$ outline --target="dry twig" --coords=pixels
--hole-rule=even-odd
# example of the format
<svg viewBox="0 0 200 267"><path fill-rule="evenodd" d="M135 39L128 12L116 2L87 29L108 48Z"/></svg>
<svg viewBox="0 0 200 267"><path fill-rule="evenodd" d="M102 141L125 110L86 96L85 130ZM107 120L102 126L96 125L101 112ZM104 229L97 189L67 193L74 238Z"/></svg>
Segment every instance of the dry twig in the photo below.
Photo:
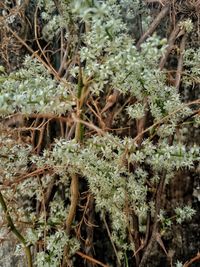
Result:
<svg viewBox="0 0 200 267"><path fill-rule="evenodd" d="M165 52L165 53L161 59L160 62L159 67L161 71L164 67L170 53L174 46L175 41L177 37L180 32L180 27L179 22L178 22L175 27L174 29L171 33L168 40L168 46Z"/></svg>
<svg viewBox="0 0 200 267"><path fill-rule="evenodd" d="M184 267L188 267L193 263L197 261L200 261L200 252L198 252L197 255L190 260L186 262L183 266Z"/></svg>
<svg viewBox="0 0 200 267"><path fill-rule="evenodd" d="M181 81L181 77L183 66L183 57L185 49L185 45L187 37L187 36L188 35L184 34L181 40L180 47L180 53L178 61L177 72L176 70L175 85L175 86L178 91Z"/></svg>
<svg viewBox="0 0 200 267"><path fill-rule="evenodd" d="M108 265L104 264L101 262L89 256L82 253L83 252L78 251L77 253L76 251L76 254L87 260L91 262L100 265L98 266L106 267L110 267Z"/></svg>
<svg viewBox="0 0 200 267"><path fill-rule="evenodd" d="M169 11L169 5L165 5L167 6L164 6L160 12L156 17L149 27L149 29L143 34L139 40L136 45L137 48L139 49L142 43L149 37L150 37L160 23L161 20L166 16Z"/></svg>

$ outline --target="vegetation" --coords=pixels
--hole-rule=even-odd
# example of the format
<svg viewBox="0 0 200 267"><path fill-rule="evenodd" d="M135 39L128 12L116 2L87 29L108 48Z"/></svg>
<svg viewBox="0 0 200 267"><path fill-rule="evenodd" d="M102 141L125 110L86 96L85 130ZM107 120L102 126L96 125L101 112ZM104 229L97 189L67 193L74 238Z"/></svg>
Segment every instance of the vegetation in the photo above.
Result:
<svg viewBox="0 0 200 267"><path fill-rule="evenodd" d="M200 156L198 139L200 94L192 88L198 88L200 67L199 55L200 51L191 38L197 32L198 39L199 3L191 0L183 1L95 0L40 0L15 2L5 1L0 5L1 13L0 22L1 26L0 109L1 122L0 127L0 170L1 238L5 240L9 230L15 235L17 242L15 254L20 255L25 251L27 266L47 267L70 266L161 266L160 255L157 262L153 261L155 253L164 254L166 260L162 266L181 266L185 258L178 258L175 252L168 245L169 235L173 235L173 228L195 216L195 210L191 201L177 201L173 207L168 204L168 194L170 186L179 173L194 172L198 167ZM199 255L185 263L185 267L200 259ZM27 52L22 62L22 50Z"/></svg>

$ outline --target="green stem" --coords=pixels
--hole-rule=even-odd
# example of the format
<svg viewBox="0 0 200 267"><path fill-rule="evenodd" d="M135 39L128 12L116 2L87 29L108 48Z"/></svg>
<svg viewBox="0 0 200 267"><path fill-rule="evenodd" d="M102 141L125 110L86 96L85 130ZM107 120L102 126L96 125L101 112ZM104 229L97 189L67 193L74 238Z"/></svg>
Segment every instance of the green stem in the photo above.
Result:
<svg viewBox="0 0 200 267"><path fill-rule="evenodd" d="M0 191L0 203L4 212L5 213L8 227L11 231L17 238L20 242L21 243L23 244L25 253L27 258L28 266L28 267L32 267L32 257L30 249L30 246L27 246L26 241L25 239L17 229L14 224L12 219L9 213L7 206L3 197L2 193Z"/></svg>
<svg viewBox="0 0 200 267"><path fill-rule="evenodd" d="M79 178L77 174L73 173L71 176L71 184L70 188L71 196L71 203L69 209L68 216L66 220L66 232L69 236L70 234L71 226L75 217L76 213L76 209L78 204L79 198ZM79 77L78 82L77 103L77 115L80 119L81 113L81 109L83 104L84 98L84 85L82 77L82 72L80 64L79 66ZM79 122L77 122L75 132L75 138L76 142L81 142L83 137L83 125ZM68 266L72 266L71 265L69 257L69 247L66 245L64 248L62 267Z"/></svg>

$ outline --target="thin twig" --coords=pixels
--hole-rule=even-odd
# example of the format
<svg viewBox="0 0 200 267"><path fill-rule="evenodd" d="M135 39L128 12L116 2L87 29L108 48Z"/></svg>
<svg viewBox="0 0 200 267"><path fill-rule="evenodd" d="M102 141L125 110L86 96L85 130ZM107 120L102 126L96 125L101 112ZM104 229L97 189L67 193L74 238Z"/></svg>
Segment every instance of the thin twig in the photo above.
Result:
<svg viewBox="0 0 200 267"><path fill-rule="evenodd" d="M147 265L147 261L150 254L151 256L151 251L156 241L159 226L158 215L159 215L162 203L161 201L162 197L162 194L164 190L166 173L164 173L161 178L157 189L156 196L155 205L156 205L155 209L154 222L151 236L148 244L142 258L139 266L142 267L146 267Z"/></svg>
<svg viewBox="0 0 200 267"><path fill-rule="evenodd" d="M23 246L25 251L26 256L28 265L28 267L32 267L33 266L32 261L32 257L30 247L30 245L27 245L27 244L25 239L17 229L14 224L9 212L6 204L2 194L0 190L0 203L4 212L5 213L8 227L17 238Z"/></svg>
<svg viewBox="0 0 200 267"><path fill-rule="evenodd" d="M63 122L67 122L70 120L66 117L64 117L55 115L48 113L43 113L37 114L31 113L33 114L30 114L29 113L28 118L40 118L44 119L42 118L48 119L52 119L53 121L53 119L62 121Z"/></svg>
<svg viewBox="0 0 200 267"><path fill-rule="evenodd" d="M78 251L77 253L76 251L76 254L89 261L99 265L99 266L106 267L110 267L108 265L104 264L101 262L89 256L82 253L83 252Z"/></svg>
<svg viewBox="0 0 200 267"><path fill-rule="evenodd" d="M43 118L43 120L41 124L43 125L41 128L40 132L39 130L39 135L38 142L35 148L34 147L34 151L36 151L38 155L41 151L42 143L44 136L46 125L46 123L49 123L45 121L47 120Z"/></svg>
<svg viewBox="0 0 200 267"><path fill-rule="evenodd" d="M146 231L144 240L140 247L139 246L138 250L135 251L134 256L138 255L136 254L138 253L146 247L148 243L150 232L150 224L151 216L149 211L148 210L147 218L146 227Z"/></svg>
<svg viewBox="0 0 200 267"><path fill-rule="evenodd" d="M139 49L142 43L149 37L150 37L160 23L161 20L166 16L169 11L169 5L167 5L163 7L160 12L156 17L149 27L149 29L143 34L139 40L136 45L137 49Z"/></svg>
<svg viewBox="0 0 200 267"><path fill-rule="evenodd" d="M71 189L71 203L67 218L66 223L66 231L69 236L71 228L71 227L73 220L75 216L77 204L78 204L79 194L79 189L78 178L77 174L73 174L72 177L71 186L70 191Z"/></svg>
<svg viewBox="0 0 200 267"><path fill-rule="evenodd" d="M110 231L104 215L103 214L102 218L106 228L107 232L113 248L115 254L117 259L118 264L120 265L120 260L118 255L117 250L111 236L111 232Z"/></svg>
<svg viewBox="0 0 200 267"><path fill-rule="evenodd" d="M168 40L168 47L166 49L165 53L161 59L160 62L159 67L161 71L163 69L166 62L170 53L174 46L175 41L180 31L180 27L179 22L178 22L175 27L173 31L171 33Z"/></svg>
<svg viewBox="0 0 200 267"><path fill-rule="evenodd" d="M89 122L87 122L79 118L73 113L72 115L73 121L74 119L74 122L83 124L83 125L87 126L87 127L92 129L96 131L98 134L102 136L105 135L105 132L101 129L93 124Z"/></svg>
<svg viewBox="0 0 200 267"><path fill-rule="evenodd" d="M50 74L53 74L54 78L58 81L63 83L67 88L75 100L76 98L76 97L74 93L69 86L69 85L65 80L60 77L59 76L57 72L53 69L51 65L50 66L38 55L38 51L34 51L31 47L27 45L25 41L15 32L7 25L6 27L8 31L10 31L15 38L22 44L23 44L32 55L33 57L37 58L40 63L47 69Z"/></svg>
<svg viewBox="0 0 200 267"><path fill-rule="evenodd" d="M37 23L38 9L39 9L37 5L36 8L34 16L34 29L35 39L39 49L44 57L46 61L48 64L48 65L53 72L56 73L56 71L50 63L43 50L38 40L37 31Z"/></svg>
<svg viewBox="0 0 200 267"><path fill-rule="evenodd" d="M89 198L87 208L85 209L86 213L85 211L84 221L86 226L86 234L85 247L85 251L88 256L93 257L94 247L94 218L95 214L94 207L94 197L91 193L90 195L89 193L88 200ZM92 264L88 264L88 267L92 267L93 266Z"/></svg>
<svg viewBox="0 0 200 267"><path fill-rule="evenodd" d="M62 77L61 76L62 74L64 69L66 66L67 59L69 51L70 39L71 35L69 35L67 46L65 50L65 52L60 65L58 72L58 76Z"/></svg>
<svg viewBox="0 0 200 267"><path fill-rule="evenodd" d="M115 89L113 93L110 95L108 97L106 101L106 105L104 107L101 111L101 115L102 114L108 110L110 108L117 102L119 94L119 91Z"/></svg>
<svg viewBox="0 0 200 267"><path fill-rule="evenodd" d="M70 235L70 232L72 224L76 214L76 209L78 204L79 198L79 179L78 174L74 172L71 176L71 184L70 188L71 198L68 215L65 223L66 231L67 235ZM80 60L79 61L79 69L78 84L77 103L77 108L76 115L79 119L81 115L81 110L84 104L85 98L86 96L84 91L85 87L85 85L83 81L81 65ZM71 262L69 256L69 246L65 244L63 256L62 267L66 267L64 266L69 265L71 266ZM75 131L75 141L80 143L82 140L82 126L80 121L79 120L76 124Z"/></svg>
<svg viewBox="0 0 200 267"><path fill-rule="evenodd" d="M137 135L138 135L140 135L140 137L137 140L137 145L140 146L142 142L143 138L143 134L141 134L141 135L139 134L141 133L144 131L147 117L147 113L146 109L148 104L147 99L147 98L146 96L143 100L143 104L145 111L145 113L143 117L139 119L136 120Z"/></svg>
<svg viewBox="0 0 200 267"><path fill-rule="evenodd" d="M24 175L13 181L8 181L4 182L3 186L4 185L5 186L9 186L9 187L15 184L19 184L19 183L24 181L25 180L29 178L36 177L40 174L44 174L47 171L51 169L45 168L42 169L38 169L30 173Z"/></svg>
<svg viewBox="0 0 200 267"><path fill-rule="evenodd" d="M99 123L103 130L105 130L105 126L106 127L104 122L102 118L101 119L101 115L98 111L97 109L97 112L91 107L89 103L87 103L87 105L91 111L97 118L99 122Z"/></svg>
<svg viewBox="0 0 200 267"><path fill-rule="evenodd" d="M192 101L183 105L182 107L177 109L170 113L169 114L158 121L156 122L152 125L147 128L142 132L136 136L133 140L134 144L140 136L149 131L153 128L160 125L161 124L167 120L171 118L171 116L177 113L183 109L183 107L192 106L190 105L196 104L200 104L200 99L199 99Z"/></svg>
<svg viewBox="0 0 200 267"><path fill-rule="evenodd" d="M181 40L180 47L180 54L179 56L177 69L176 73L175 82L175 86L178 92L180 84L181 80L181 76L183 67L183 59L185 48L185 47L187 36L188 35L184 34Z"/></svg>
<svg viewBox="0 0 200 267"><path fill-rule="evenodd" d="M200 253L196 253L198 254L190 260L186 262L183 266L184 267L189 267L192 263L196 261L200 261Z"/></svg>
<svg viewBox="0 0 200 267"><path fill-rule="evenodd" d="M15 32L8 26L6 26L7 28L18 41L25 46L28 51L42 63L52 75L53 73L55 77L57 77L57 73L43 60L41 58L37 53L37 51L34 51L31 47L27 45L25 41Z"/></svg>

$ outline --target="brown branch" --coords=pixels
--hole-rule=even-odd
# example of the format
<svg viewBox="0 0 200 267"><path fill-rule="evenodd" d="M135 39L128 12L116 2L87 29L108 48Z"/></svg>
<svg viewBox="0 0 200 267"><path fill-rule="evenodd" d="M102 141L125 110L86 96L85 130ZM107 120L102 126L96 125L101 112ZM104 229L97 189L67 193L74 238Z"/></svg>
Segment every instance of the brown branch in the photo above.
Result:
<svg viewBox="0 0 200 267"><path fill-rule="evenodd" d="M161 20L166 16L169 11L169 5L167 5L163 7L160 12L156 17L152 23L150 25L148 30L143 34L139 40L136 45L137 49L139 49L142 43L149 37L150 37L160 23Z"/></svg>
<svg viewBox="0 0 200 267"><path fill-rule="evenodd" d="M11 130L14 131L22 132L31 131L35 131L33 132L37 131L41 132L43 128L41 127L42 128L36 127L21 127L23 128L18 128Z"/></svg>
<svg viewBox="0 0 200 267"><path fill-rule="evenodd" d="M196 253L198 254L190 260L186 262L183 266L183 267L187 267L191 265L192 263L196 261L200 261L200 253Z"/></svg>
<svg viewBox="0 0 200 267"><path fill-rule="evenodd" d="M62 138L64 138L65 137L64 126L63 122L61 121L59 121L60 127L60 133Z"/></svg>
<svg viewBox="0 0 200 267"><path fill-rule="evenodd" d="M96 226L89 222L88 221L86 218L90 203L90 193L87 197L86 195L87 200L86 204L84 206L78 205L83 209L83 213L82 217L79 222L77 226L77 236L83 240L84 242L86 241L81 235L81 228L84 221L86 225L89 226Z"/></svg>
<svg viewBox="0 0 200 267"><path fill-rule="evenodd" d="M167 257L168 255L168 253L165 247L161 237L161 234L157 232L156 235L156 240L166 255Z"/></svg>
<svg viewBox="0 0 200 267"><path fill-rule="evenodd" d="M111 232L110 231L104 215L103 216L102 218L106 228L107 232L113 248L115 254L117 259L118 264L120 265L120 260L118 255L117 250L114 243L112 239Z"/></svg>
<svg viewBox="0 0 200 267"><path fill-rule="evenodd" d="M76 254L89 261L99 265L99 266L106 267L110 267L108 265L104 264L101 262L87 255L83 254L83 253L78 251L77 253L76 251Z"/></svg>
<svg viewBox="0 0 200 267"><path fill-rule="evenodd" d="M106 104L102 110L101 113L102 114L105 112L114 105L117 101L119 95L119 91L118 90L114 90L113 94L109 95L109 96L106 101Z"/></svg>
<svg viewBox="0 0 200 267"><path fill-rule="evenodd" d="M178 22L175 27L171 33L169 37L168 43L168 47L166 49L165 53L161 59L160 62L159 67L161 71L163 69L166 62L170 53L174 46L175 41L177 37L180 32L180 27L179 22Z"/></svg>
<svg viewBox="0 0 200 267"><path fill-rule="evenodd" d="M78 204L79 198L79 179L78 175L74 172L71 176L71 184L70 188L71 196L71 202L69 208L69 210L65 225L67 235L70 235L71 226L75 217L76 213L76 209ZM77 108L76 115L79 119L81 116L81 111L84 104L85 99L87 96L87 94L85 94L85 89L87 92L87 85L84 83L82 73L81 64L79 59L79 69L78 84L77 103ZM79 120L76 124L75 131L75 141L79 144L82 140L82 125L80 121ZM63 256L62 267L69 265L71 266L71 262L69 256L69 246L65 244Z"/></svg>
<svg viewBox="0 0 200 267"><path fill-rule="evenodd" d="M143 136L142 132L144 131L147 117L147 111L145 111L145 113L143 117L139 119L136 120L137 135L139 135L139 138L137 140L137 145L140 146L142 142ZM146 96L143 100L143 105L146 110L148 104L147 102L147 98Z"/></svg>
<svg viewBox="0 0 200 267"><path fill-rule="evenodd" d="M159 184L157 188L155 204L156 205L155 209L154 222L151 236L148 244L141 260L139 267L146 267L147 265L147 261L150 254L151 256L151 252L155 243L157 240L157 236L159 229L159 224L158 215L159 215L162 203L161 198L162 200L162 194L164 190L165 185L165 181L166 173L164 173L161 178Z"/></svg>
<svg viewBox="0 0 200 267"><path fill-rule="evenodd" d="M78 123L74 122L71 127L68 133L66 132L65 136L67 140L70 140L75 133L76 128L76 124Z"/></svg>
<svg viewBox="0 0 200 267"><path fill-rule="evenodd" d="M198 109L193 112L193 113L186 117L182 119L183 120L179 122L178 126L179 126L184 123L190 119L195 117L200 116L200 109Z"/></svg>
<svg viewBox="0 0 200 267"><path fill-rule="evenodd" d="M29 118L39 118L52 119L59 120L63 122L68 122L69 119L65 117L59 116L54 115L49 113L43 113L37 114L31 113L33 114L29 114L28 117Z"/></svg>
<svg viewBox="0 0 200 267"><path fill-rule="evenodd" d="M71 184L70 189L71 197L71 201L68 214L65 225L67 235L70 235L71 227L73 221L76 214L76 209L78 204L79 196L79 180L78 175L74 173L74 174L71 175ZM64 267L69 266L67 267L71 267L72 266L71 261L69 255L69 246L65 244L64 248L62 264L61 266Z"/></svg>
<svg viewBox="0 0 200 267"><path fill-rule="evenodd" d="M31 47L27 45L25 41L15 32L8 26L6 26L7 28L18 41L25 46L28 51L34 56L46 67L49 72L55 76L57 76L57 72L56 74L55 71L45 62L41 58L37 53L37 51L34 51Z"/></svg>
<svg viewBox="0 0 200 267"><path fill-rule="evenodd" d="M146 247L148 243L150 232L150 224L151 216L149 211L148 210L147 216L146 231L144 240L140 247L139 246L138 250L135 251L134 256L138 255L136 254L138 253Z"/></svg>
<svg viewBox="0 0 200 267"><path fill-rule="evenodd" d="M72 176L71 187L70 189L71 193L71 203L68 215L66 222L66 231L68 235L70 234L71 226L76 213L76 208L78 203L79 195L79 191L78 176L77 174L73 174Z"/></svg>
<svg viewBox="0 0 200 267"><path fill-rule="evenodd" d="M36 151L38 155L39 155L39 154L41 151L42 146L42 142L44 138L45 128L46 130L46 124L45 126L46 122L46 119L43 118L43 120L41 124L42 124L41 130L39 131L39 135L38 142L35 148L34 147L34 151Z"/></svg>
<svg viewBox="0 0 200 267"><path fill-rule="evenodd" d="M94 220L95 214L94 203L95 205L94 196L91 194L89 194L88 199L88 204L86 209L85 210L85 214L84 219L86 227L86 233L85 248L85 252L88 256L93 257L94 247ZM89 263L87 267L94 267L94 265ZM86 218L87 216L87 220Z"/></svg>
<svg viewBox="0 0 200 267"><path fill-rule="evenodd" d="M180 47L180 53L178 61L177 72L176 70L175 85L176 89L179 90L180 83L181 81L181 77L183 66L183 59L185 48L185 47L187 36L188 35L184 34L181 40Z"/></svg>
<svg viewBox="0 0 200 267"><path fill-rule="evenodd" d="M153 248L156 242L160 243L159 244L167 255L169 259L169 255L166 250L160 236L159 231L160 226L159 225L159 221L158 217L163 204L162 198L165 187L165 183L167 171L163 171L162 175L159 181L159 183L157 187L155 198L155 209L154 220L152 228L152 233L148 243L145 251L141 260L139 267L146 267L149 256L154 248ZM174 144L173 143L173 138L170 142L170 145Z"/></svg>
<svg viewBox="0 0 200 267"><path fill-rule="evenodd" d="M134 143L137 142L138 138L140 138L140 136L149 131L153 128L160 125L161 124L167 120L171 118L171 116L177 113L183 109L183 107L182 107L180 108L179 108L170 113L169 114L158 121L156 122L152 125L147 128L135 137L133 140ZM192 101L188 103L184 104L184 107L190 106L194 104L200 104L200 99L198 99L193 101Z"/></svg>
<svg viewBox="0 0 200 267"><path fill-rule="evenodd" d="M100 113L99 112L97 108L96 110L98 111L96 111L91 107L89 103L87 103L88 108L90 109L92 113L96 116L99 122L99 124L104 131L106 126L102 118Z"/></svg>
<svg viewBox="0 0 200 267"><path fill-rule="evenodd" d="M5 181L3 185L6 186L11 186L15 184L18 184L23 181L29 178L36 177L40 174L44 174L47 170L51 170L47 168L42 168L44 169L38 169L32 172L22 176L17 179L13 181Z"/></svg>
<svg viewBox="0 0 200 267"><path fill-rule="evenodd" d="M67 42L67 47L66 47L64 55L61 61L61 62L58 72L59 77L61 77L62 74L64 69L65 69L68 55L69 53L70 39L71 35L69 35L68 44Z"/></svg>
<svg viewBox="0 0 200 267"><path fill-rule="evenodd" d="M74 121L74 122L78 123L82 123L83 124L89 128L93 129L94 130L100 135L102 136L105 135L105 132L101 129L93 124L89 122L83 121L85 120L79 119L73 112L72 117Z"/></svg>
<svg viewBox="0 0 200 267"><path fill-rule="evenodd" d="M37 5L36 8L34 16L34 29L35 39L39 49L41 52L43 56L48 64L48 65L53 72L56 73L56 71L50 63L43 50L38 40L37 31L37 23L38 9L39 9Z"/></svg>
<svg viewBox="0 0 200 267"><path fill-rule="evenodd" d="M139 225L139 221L138 217L135 213L133 209L132 211L132 215L131 213L132 216L130 218L130 224L129 222L131 232L130 234L133 239L132 243L135 245L135 250L139 252L137 253L136 254L134 250L134 253L136 263L136 267L138 267L140 262L140 256L139 249L141 246L140 242L141 242L140 238Z"/></svg>
<svg viewBox="0 0 200 267"><path fill-rule="evenodd" d="M36 131L34 130L32 131L31 129L31 142L33 149L35 146L35 141L36 135ZM40 122L40 119L38 118L36 118L33 122L30 127L32 128L32 126L35 130L37 128Z"/></svg>
<svg viewBox="0 0 200 267"><path fill-rule="evenodd" d="M74 99L78 98L74 95L74 93L70 88L68 82L67 82L59 76L57 72L53 69L51 65L50 66L38 55L38 51L34 51L31 47L27 45L25 41L15 32L7 25L6 27L8 31L10 31L15 38L22 44L26 47L27 50L31 53L33 57L37 58L40 63L47 69L50 74L53 74L54 78L58 81L63 83L67 88L70 92L71 94L74 98Z"/></svg>

